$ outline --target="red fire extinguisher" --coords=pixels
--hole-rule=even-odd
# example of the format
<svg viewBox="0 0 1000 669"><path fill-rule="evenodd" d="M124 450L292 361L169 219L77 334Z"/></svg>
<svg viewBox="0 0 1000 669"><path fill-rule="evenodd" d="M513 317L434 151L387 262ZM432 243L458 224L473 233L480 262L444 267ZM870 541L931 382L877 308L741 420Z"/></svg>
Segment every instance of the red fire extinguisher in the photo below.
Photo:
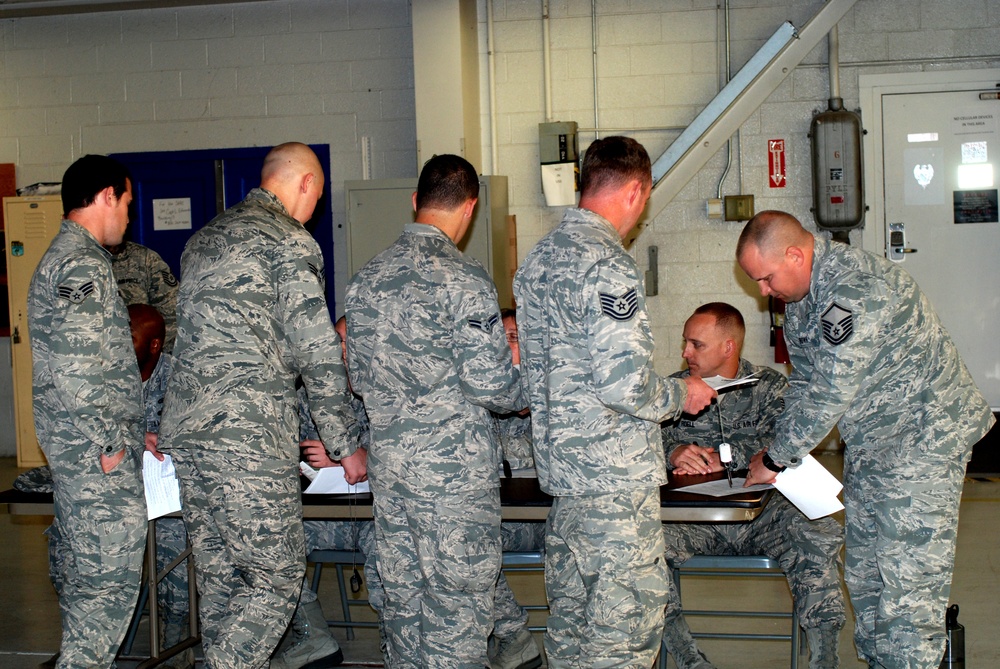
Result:
<svg viewBox="0 0 1000 669"><path fill-rule="evenodd" d="M781 364L788 364L790 360L784 337L783 331L785 315L785 302L779 298L772 296L768 296L769 311L771 319L770 340L770 345L775 349L774 358L775 362Z"/></svg>

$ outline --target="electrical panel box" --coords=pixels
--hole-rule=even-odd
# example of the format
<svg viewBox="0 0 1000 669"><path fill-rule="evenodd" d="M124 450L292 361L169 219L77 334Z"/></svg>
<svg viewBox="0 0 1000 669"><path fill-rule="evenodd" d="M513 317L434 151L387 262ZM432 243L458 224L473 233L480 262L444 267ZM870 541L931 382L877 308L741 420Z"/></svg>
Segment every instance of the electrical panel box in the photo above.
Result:
<svg viewBox="0 0 1000 669"><path fill-rule="evenodd" d="M546 164L570 162L576 162L579 157L577 127L577 122L548 122L539 124L539 155L541 164Z"/></svg>
<svg viewBox="0 0 1000 669"><path fill-rule="evenodd" d="M347 274L350 278L373 257L393 243L399 236L405 225L414 221L412 196L417 186L417 178L379 180L345 181L345 190L347 217ZM508 179L504 176L480 176L480 191L474 217L468 232L458 245L463 252L481 262L493 277L501 307L513 307L507 223L508 207Z"/></svg>
<svg viewBox="0 0 1000 669"><path fill-rule="evenodd" d="M810 133L812 148L813 178L813 212L818 227L825 230L844 231L858 228L863 224L865 211L862 174L862 129L860 115L849 111L824 111L813 118Z"/></svg>
<svg viewBox="0 0 1000 669"><path fill-rule="evenodd" d="M45 459L38 443L34 428L32 394L32 360L27 309L28 288L36 267L60 228L62 217L62 204L60 195L48 196L8 197L3 199L6 240L13 382L17 461L18 467L33 467L45 464Z"/></svg>

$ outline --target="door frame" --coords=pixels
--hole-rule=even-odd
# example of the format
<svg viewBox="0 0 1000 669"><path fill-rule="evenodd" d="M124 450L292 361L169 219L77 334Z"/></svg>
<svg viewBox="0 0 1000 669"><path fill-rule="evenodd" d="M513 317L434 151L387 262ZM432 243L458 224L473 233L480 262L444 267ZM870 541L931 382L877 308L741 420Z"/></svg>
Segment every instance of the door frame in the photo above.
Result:
<svg viewBox="0 0 1000 669"><path fill-rule="evenodd" d="M867 145L864 151L864 181L867 201L870 207L862 233L861 242L863 249L885 257L885 209L883 143L883 117L882 96L888 94L939 92L966 90L971 87L981 87L985 90L994 88L1000 81L1000 68L986 69L859 75L859 95L863 121L868 130Z"/></svg>

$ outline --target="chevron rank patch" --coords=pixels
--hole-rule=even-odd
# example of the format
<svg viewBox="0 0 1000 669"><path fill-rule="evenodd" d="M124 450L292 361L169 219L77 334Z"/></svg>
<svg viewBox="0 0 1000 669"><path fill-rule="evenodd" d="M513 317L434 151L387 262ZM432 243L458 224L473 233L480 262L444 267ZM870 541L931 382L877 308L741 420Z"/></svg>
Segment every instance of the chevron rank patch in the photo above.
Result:
<svg viewBox="0 0 1000 669"><path fill-rule="evenodd" d="M178 282L174 275L168 271L164 270L160 273L165 284L169 286L177 286Z"/></svg>
<svg viewBox="0 0 1000 669"><path fill-rule="evenodd" d="M488 334L490 334L500 320L499 314L495 314L484 320L476 319L468 319L468 323L471 327L479 329Z"/></svg>
<svg viewBox="0 0 1000 669"><path fill-rule="evenodd" d="M852 336L854 328L854 313L833 302L822 315L821 320L824 339L834 347L845 342Z"/></svg>
<svg viewBox="0 0 1000 669"><path fill-rule="evenodd" d="M628 321L636 314L638 306L638 299L637 290L634 288L618 296L606 293L599 293L602 312L606 315L615 320L622 321Z"/></svg>
<svg viewBox="0 0 1000 669"><path fill-rule="evenodd" d="M67 300L75 304L83 302L95 289L93 281L89 281L79 286L60 285L57 289L59 297Z"/></svg>
<svg viewBox="0 0 1000 669"><path fill-rule="evenodd" d="M316 276L319 281L321 285L325 286L325 269L320 269L316 264L309 262L307 265L310 271Z"/></svg>

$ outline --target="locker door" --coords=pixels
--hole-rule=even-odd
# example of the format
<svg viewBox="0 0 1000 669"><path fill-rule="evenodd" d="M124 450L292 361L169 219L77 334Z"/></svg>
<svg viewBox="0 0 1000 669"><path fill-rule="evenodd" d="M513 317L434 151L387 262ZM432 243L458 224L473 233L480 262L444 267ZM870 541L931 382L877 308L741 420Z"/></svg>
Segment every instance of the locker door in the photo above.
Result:
<svg viewBox="0 0 1000 669"><path fill-rule="evenodd" d="M7 238L6 250L10 307L11 341L17 459L18 467L32 467L46 464L35 434L32 401L32 360L28 327L27 302L29 284L35 269L59 229L62 218L62 205L60 196L4 197L5 219Z"/></svg>

